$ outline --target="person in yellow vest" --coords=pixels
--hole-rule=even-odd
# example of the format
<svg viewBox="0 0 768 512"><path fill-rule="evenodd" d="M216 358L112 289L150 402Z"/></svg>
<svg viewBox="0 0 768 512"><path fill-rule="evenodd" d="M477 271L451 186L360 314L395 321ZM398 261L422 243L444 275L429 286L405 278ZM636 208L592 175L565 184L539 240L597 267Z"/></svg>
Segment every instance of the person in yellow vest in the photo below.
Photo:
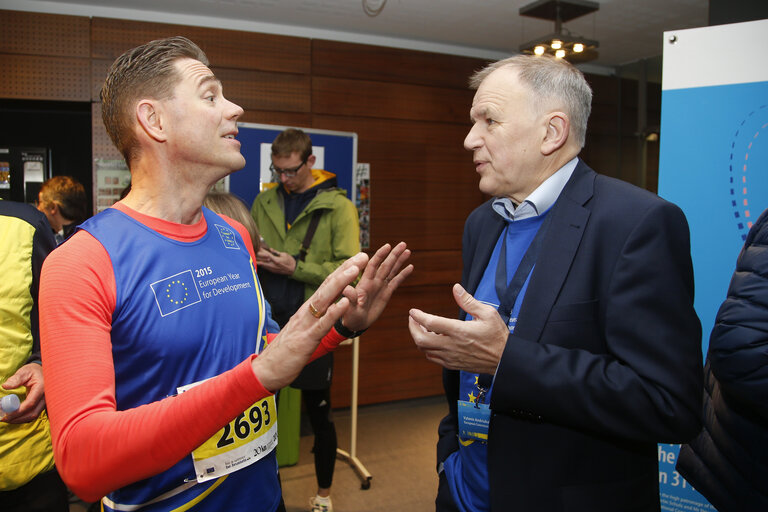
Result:
<svg viewBox="0 0 768 512"><path fill-rule="evenodd" d="M51 227L43 214L30 205L8 201L0 201L0 267L2 274L0 282L0 398L5 410L0 413L0 509L9 512L64 512L68 510L67 490L55 469L48 418L45 409L44 385L39 346L37 296L40 272L43 261L56 245Z"/></svg>

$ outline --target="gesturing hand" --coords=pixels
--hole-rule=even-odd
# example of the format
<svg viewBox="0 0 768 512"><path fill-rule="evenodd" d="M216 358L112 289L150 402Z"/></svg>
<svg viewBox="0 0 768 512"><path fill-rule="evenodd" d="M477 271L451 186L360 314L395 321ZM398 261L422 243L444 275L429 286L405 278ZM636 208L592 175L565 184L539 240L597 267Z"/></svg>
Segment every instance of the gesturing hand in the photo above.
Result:
<svg viewBox="0 0 768 512"><path fill-rule="evenodd" d="M453 287L454 300L463 310L472 316L471 322L431 315L417 309L409 310L409 330L418 348L425 353L427 359L449 369L461 370L477 373L494 374L503 353L509 333L508 327L504 323L495 308L478 301L458 284Z"/></svg>
<svg viewBox="0 0 768 512"><path fill-rule="evenodd" d="M349 307L349 299L344 297L336 301L346 287L355 280L368 261L368 256L364 253L359 253L347 260L324 280L315 292L296 312L276 337L252 362L253 371L267 390L276 391L292 382L309 359L322 338Z"/></svg>
<svg viewBox="0 0 768 512"><path fill-rule="evenodd" d="M343 326L353 331L365 330L380 316L397 287L413 272L413 265L410 264L403 268L411 253L404 242L400 242L393 249L388 243L378 249L368 263L358 283L354 288L350 286L346 287L343 294L349 301L350 305L342 317Z"/></svg>

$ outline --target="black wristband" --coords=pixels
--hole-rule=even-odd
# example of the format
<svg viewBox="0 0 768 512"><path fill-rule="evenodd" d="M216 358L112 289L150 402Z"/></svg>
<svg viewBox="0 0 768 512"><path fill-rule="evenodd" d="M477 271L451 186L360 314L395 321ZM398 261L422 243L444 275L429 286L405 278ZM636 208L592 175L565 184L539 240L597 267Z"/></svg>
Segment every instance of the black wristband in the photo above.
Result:
<svg viewBox="0 0 768 512"><path fill-rule="evenodd" d="M334 329L341 335L347 338L354 338L359 336L363 334L367 329L363 329L359 331L352 331L343 325L342 319L340 318L334 323Z"/></svg>

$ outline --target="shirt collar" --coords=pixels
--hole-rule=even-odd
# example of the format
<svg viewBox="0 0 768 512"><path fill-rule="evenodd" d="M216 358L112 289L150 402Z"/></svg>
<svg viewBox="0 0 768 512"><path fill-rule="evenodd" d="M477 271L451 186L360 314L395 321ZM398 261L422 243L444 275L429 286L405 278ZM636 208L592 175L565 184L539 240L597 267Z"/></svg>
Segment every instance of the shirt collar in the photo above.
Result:
<svg viewBox="0 0 768 512"><path fill-rule="evenodd" d="M531 193L521 204L516 206L511 199L506 197L493 199L493 209L502 217L508 221L520 220L537 216L546 211L554 204L571 176L578 162L578 157L575 157L559 169Z"/></svg>

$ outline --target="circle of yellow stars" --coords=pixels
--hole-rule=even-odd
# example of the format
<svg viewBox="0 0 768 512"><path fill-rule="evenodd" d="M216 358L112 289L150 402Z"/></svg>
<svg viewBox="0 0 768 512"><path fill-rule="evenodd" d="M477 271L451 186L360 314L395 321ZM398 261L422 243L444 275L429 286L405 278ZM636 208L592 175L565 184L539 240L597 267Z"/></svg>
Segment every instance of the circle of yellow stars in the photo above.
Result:
<svg viewBox="0 0 768 512"><path fill-rule="evenodd" d="M166 294L169 301L174 304L177 305L183 304L187 299L189 295L188 293L188 289L182 280L173 280L168 283L166 290ZM179 285L183 288L184 292L184 297L178 300L171 297L171 290L174 285Z"/></svg>

